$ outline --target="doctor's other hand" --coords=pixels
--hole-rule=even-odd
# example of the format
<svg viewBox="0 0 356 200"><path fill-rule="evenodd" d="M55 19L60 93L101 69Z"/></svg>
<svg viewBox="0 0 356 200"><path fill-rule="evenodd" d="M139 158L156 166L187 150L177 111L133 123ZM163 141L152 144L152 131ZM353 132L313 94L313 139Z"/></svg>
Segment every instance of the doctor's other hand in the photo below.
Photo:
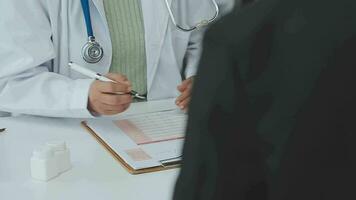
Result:
<svg viewBox="0 0 356 200"><path fill-rule="evenodd" d="M182 94L176 99L176 105L181 109L185 111L189 110L188 109L191 97L191 93L193 85L194 80L194 76L191 77L183 81L182 84L177 87L178 91Z"/></svg>
<svg viewBox="0 0 356 200"><path fill-rule="evenodd" d="M114 115L122 112L126 110L130 105L132 101L132 97L129 93L131 90L131 84L124 75L119 74L115 73L108 73L106 77L117 82L117 83L110 82L106 82L98 80L94 81L91 86L89 92L88 105L88 109L92 114L97 115Z"/></svg>

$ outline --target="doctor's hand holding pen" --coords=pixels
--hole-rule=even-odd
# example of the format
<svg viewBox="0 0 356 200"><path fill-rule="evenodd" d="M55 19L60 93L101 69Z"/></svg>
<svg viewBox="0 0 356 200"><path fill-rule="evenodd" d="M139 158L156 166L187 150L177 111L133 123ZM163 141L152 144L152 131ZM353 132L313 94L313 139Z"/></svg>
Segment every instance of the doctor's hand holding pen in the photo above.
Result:
<svg viewBox="0 0 356 200"><path fill-rule="evenodd" d="M132 98L130 94L131 88L131 84L125 76L120 74L112 73L108 73L106 77L117 82L108 82L97 80L94 81L90 88L89 94L88 105L88 110L96 115L114 115L122 112L126 110L130 105L132 101Z"/></svg>
<svg viewBox="0 0 356 200"><path fill-rule="evenodd" d="M176 101L176 105L181 109L185 111L189 110L188 109L191 98L191 94L193 86L194 78L194 76L191 77L183 81L182 84L177 87L178 91L182 94L181 95L177 97Z"/></svg>

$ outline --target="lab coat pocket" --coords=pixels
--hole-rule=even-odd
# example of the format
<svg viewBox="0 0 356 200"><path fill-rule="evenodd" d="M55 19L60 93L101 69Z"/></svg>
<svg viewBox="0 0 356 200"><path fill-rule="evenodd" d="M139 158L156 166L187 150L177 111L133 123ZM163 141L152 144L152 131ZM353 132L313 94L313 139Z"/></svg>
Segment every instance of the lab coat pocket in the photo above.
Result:
<svg viewBox="0 0 356 200"><path fill-rule="evenodd" d="M185 52L187 48L190 38L190 32L185 32L179 29L173 25L170 27L170 31L173 48L177 51L183 51Z"/></svg>
<svg viewBox="0 0 356 200"><path fill-rule="evenodd" d="M171 35L172 49L175 55L176 61L178 66L181 67L182 67L184 58L188 48L190 36L190 33L181 31L179 30L172 30Z"/></svg>

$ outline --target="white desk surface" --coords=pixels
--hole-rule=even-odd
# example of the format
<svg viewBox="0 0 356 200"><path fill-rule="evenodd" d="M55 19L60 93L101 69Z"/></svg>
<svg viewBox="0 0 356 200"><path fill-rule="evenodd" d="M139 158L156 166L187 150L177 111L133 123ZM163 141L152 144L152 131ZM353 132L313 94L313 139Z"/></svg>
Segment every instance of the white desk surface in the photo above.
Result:
<svg viewBox="0 0 356 200"><path fill-rule="evenodd" d="M18 117L0 118L0 128L6 127L7 131L0 134L0 200L12 199L10 200L24 199L29 200L34 199L59 200L84 199L88 200L95 199L112 200L110 199L121 200L166 200L171 199L175 183L179 170L177 169L138 175L131 175L95 140L96 139L80 126L80 119L56 119L25 116ZM58 140L65 141L71 152L72 169L48 182L37 181L32 179L30 175L30 160L33 150L50 140ZM146 111L154 109L158 106L161 108L169 107L170 102L161 101L149 104L145 103L131 107L129 112L135 112L135 110Z"/></svg>

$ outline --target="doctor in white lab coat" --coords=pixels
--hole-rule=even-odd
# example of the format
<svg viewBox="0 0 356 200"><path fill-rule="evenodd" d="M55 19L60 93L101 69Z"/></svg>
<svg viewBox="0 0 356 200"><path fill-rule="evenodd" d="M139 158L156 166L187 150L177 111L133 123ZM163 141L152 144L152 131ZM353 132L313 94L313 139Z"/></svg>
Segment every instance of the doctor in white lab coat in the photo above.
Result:
<svg viewBox="0 0 356 200"><path fill-rule="evenodd" d="M126 85L113 86L108 83L100 85L95 81L70 70L67 66L72 61L102 74L108 74L112 59L112 45L103 0L90 0L92 23L96 39L101 45L105 51L104 56L99 63L89 64L84 61L81 54L81 48L87 41L86 27L80 0L0 0L0 113L19 114L26 114L56 117L91 117L95 114L115 114L124 111L132 101L128 95L112 95L108 101L119 105L120 109L109 112L89 108L90 94L95 92L100 93L98 88L103 87L119 90L129 90L129 80ZM142 15L144 23L144 30L147 71L147 95L149 100L177 97L184 91L178 91L176 87L182 84L182 76L183 60L186 60L184 76L188 79L195 75L201 51L202 31L188 32L182 32L169 22L169 16L163 0L141 0ZM226 7L233 7L233 0L227 0ZM124 78L117 74L112 77L117 80ZM98 95L97 100L103 97Z"/></svg>

